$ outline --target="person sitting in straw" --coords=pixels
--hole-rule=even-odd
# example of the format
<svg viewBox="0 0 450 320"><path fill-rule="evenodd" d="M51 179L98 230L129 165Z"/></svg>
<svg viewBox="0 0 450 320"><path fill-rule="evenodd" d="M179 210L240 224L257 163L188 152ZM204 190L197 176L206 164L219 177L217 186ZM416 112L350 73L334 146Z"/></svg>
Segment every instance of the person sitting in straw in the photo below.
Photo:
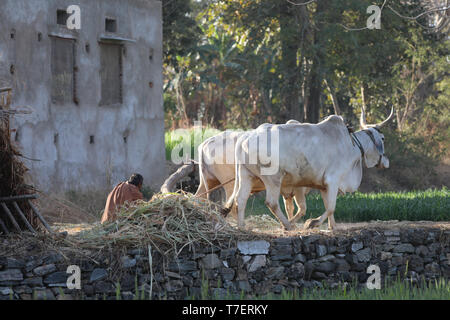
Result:
<svg viewBox="0 0 450 320"><path fill-rule="evenodd" d="M143 183L143 179L142 175L135 173L127 180L129 181L122 182L115 186L108 196L104 212L101 221L102 224L107 221L112 221L116 219L116 210L126 202L131 202L136 200L143 199L143 195L140 191L142 187Z"/></svg>

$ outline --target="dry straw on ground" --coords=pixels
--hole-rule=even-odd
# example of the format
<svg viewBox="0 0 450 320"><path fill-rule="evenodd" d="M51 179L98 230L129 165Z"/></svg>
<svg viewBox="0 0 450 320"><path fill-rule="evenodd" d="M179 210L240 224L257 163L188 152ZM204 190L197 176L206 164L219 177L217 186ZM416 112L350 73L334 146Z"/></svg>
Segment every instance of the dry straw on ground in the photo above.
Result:
<svg viewBox="0 0 450 320"><path fill-rule="evenodd" d="M113 251L121 251L126 248L145 248L149 245L164 254L170 253L178 255L182 249L193 245L200 246L217 246L226 247L238 240L248 240L260 238L261 234L239 229L226 221L220 212L221 206L208 200L196 197L190 193L178 192L179 193L157 194L148 202L140 201L122 207L117 214L117 220L103 224L96 223L74 234L70 234L65 237L60 235L42 234L35 236L25 233L15 236L15 239L4 239L8 242L6 246L0 246L0 254L7 255L11 253L20 254L30 254L30 251L43 251L52 250L60 252L66 257L70 255L92 257L92 252L98 257L102 252Z"/></svg>
<svg viewBox="0 0 450 320"><path fill-rule="evenodd" d="M382 230L391 229L427 227L436 228L443 230L449 230L449 222L380 222L349 224L338 224L339 229L332 232L320 230L304 230L299 226L293 231L284 231L276 220L266 215L249 217L246 221L246 225L252 231L238 229L232 221L226 221L220 214L221 206L204 199L197 198L190 193L181 193L157 194L148 202L141 201L122 208L118 214L118 220L101 225L100 223L77 225L78 232L66 236L46 234L42 233L34 236L26 232L13 237L6 237L0 240L0 256L15 256L36 254L40 252L56 251L67 257L76 257L95 259L105 253L123 252L131 248L146 249L149 245L164 254L179 254L183 248L193 245L207 247L214 246L227 247L234 246L237 240L270 239L278 237L300 237L311 234L320 234L324 236L351 235L366 229L378 229Z"/></svg>
<svg viewBox="0 0 450 320"><path fill-rule="evenodd" d="M250 238L254 235L250 232L244 232L230 226L220 214L220 206L207 200L194 197L191 193L181 193L157 194L148 202L141 201L122 208L118 214L118 220L95 226L89 230L79 233L74 239L79 247L94 248L100 249L106 245L113 245L142 248L150 244L158 249L162 243L168 252L174 250L178 254L184 247L194 244L208 244L227 243L234 238Z"/></svg>

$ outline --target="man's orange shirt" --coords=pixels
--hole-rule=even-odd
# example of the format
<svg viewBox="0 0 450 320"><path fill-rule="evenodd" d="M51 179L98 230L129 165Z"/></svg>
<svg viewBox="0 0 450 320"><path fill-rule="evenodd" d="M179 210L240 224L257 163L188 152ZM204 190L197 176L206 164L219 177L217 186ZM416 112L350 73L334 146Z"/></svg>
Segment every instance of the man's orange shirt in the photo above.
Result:
<svg viewBox="0 0 450 320"><path fill-rule="evenodd" d="M102 224L106 221L112 221L116 219L116 210L126 202L126 201L130 202L144 198L138 187L134 185L127 182L121 182L114 188L108 196L104 212L101 221Z"/></svg>

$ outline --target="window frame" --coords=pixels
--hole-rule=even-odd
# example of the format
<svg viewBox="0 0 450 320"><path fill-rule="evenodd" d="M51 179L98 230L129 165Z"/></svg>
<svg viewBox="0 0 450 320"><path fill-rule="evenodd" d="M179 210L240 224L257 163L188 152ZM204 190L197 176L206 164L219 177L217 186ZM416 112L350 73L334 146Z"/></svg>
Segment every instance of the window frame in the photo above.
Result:
<svg viewBox="0 0 450 320"><path fill-rule="evenodd" d="M71 103L78 104L77 89L77 74L78 69L77 64L77 39L70 37L65 37L57 36L49 34L51 42L50 47L50 67L51 71L50 100L53 105L65 105ZM55 85L55 76L57 76L54 71L55 65L54 55L55 45L56 41L66 41L71 43L72 47L72 63L71 67L72 75L72 86L70 90L71 94L71 98L63 101L58 100L54 95Z"/></svg>
<svg viewBox="0 0 450 320"><path fill-rule="evenodd" d="M123 55L124 43L121 41L105 40L98 41L99 46L99 50L100 58L99 56L100 68L99 72L100 76L100 97L99 106L104 107L119 107L123 105L124 98L123 85ZM119 92L119 102L107 102L103 97L103 80L102 73L103 69L102 46L109 46L107 45L113 46L117 46L119 51Z"/></svg>

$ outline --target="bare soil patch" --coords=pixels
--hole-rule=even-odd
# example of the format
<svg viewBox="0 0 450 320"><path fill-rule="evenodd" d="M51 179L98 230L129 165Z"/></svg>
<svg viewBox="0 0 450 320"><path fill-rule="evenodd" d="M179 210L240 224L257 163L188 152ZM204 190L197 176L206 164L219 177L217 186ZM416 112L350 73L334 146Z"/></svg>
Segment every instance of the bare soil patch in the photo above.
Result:
<svg viewBox="0 0 450 320"><path fill-rule="evenodd" d="M261 238L288 237L293 237L314 234L333 235L358 233L363 230L388 230L411 229L431 229L450 230L450 222L416 221L400 221L396 220L382 221L377 221L350 223L337 223L336 229L332 231L327 231L327 225L325 222L319 229L307 230L303 230L303 223L298 223L295 230L289 231L284 230L274 219L261 216L256 216L246 219L246 227L248 231L251 231L261 236ZM89 230L99 223L78 223L73 224L63 223L57 223L52 226L59 232L66 232L71 235L75 235L82 231ZM236 227L236 220L229 219L228 221L232 226Z"/></svg>

